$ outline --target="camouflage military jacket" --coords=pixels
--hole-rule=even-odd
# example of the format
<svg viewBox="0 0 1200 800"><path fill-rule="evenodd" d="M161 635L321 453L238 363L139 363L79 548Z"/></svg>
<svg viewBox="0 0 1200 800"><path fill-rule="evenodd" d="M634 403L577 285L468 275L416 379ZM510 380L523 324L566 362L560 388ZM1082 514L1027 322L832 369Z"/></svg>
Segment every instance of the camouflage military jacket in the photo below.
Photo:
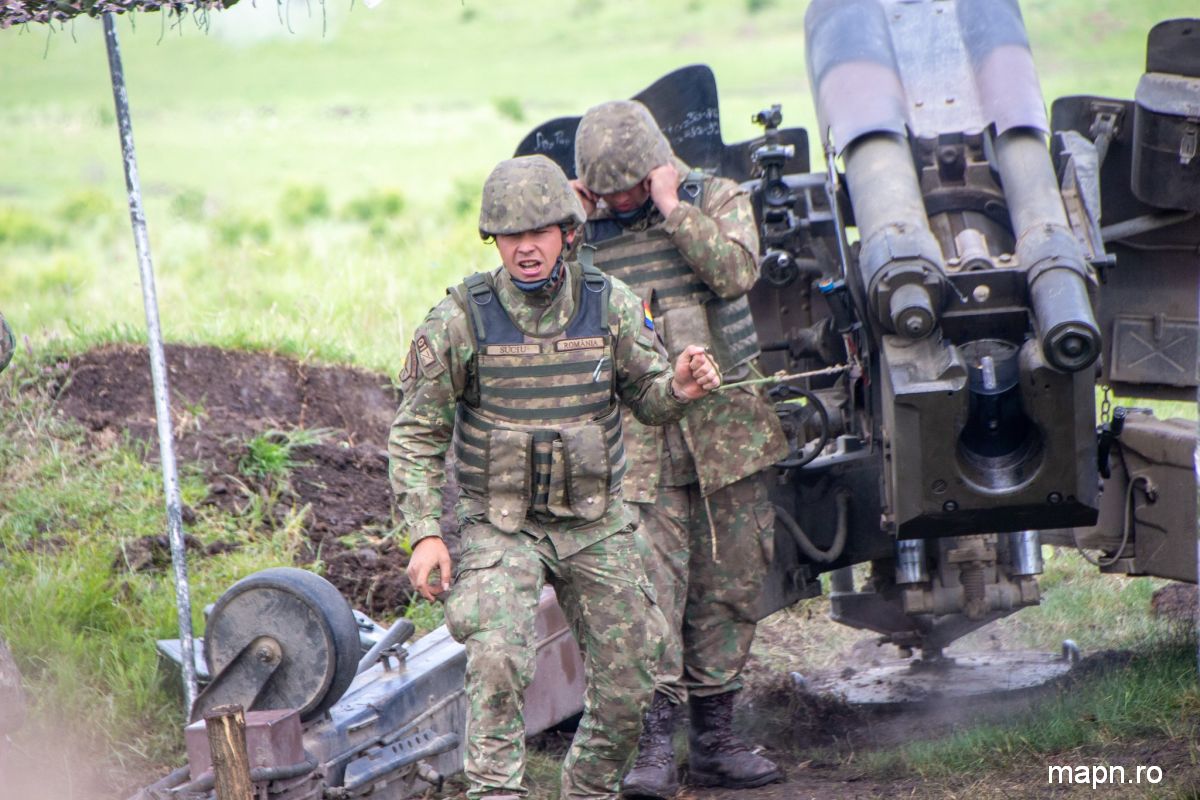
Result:
<svg viewBox="0 0 1200 800"><path fill-rule="evenodd" d="M659 485L684 485L698 480L705 495L763 469L786 456L787 445L775 412L759 386L717 392L691 405L679 426L649 427L639 424L631 413L625 413L623 422L628 470L624 482L625 498L635 502L654 502ZM706 175L698 204L683 201L665 220L655 207L634 229L660 229L695 274L717 298L728 300L747 294L758 279L758 238L749 197L736 183L725 179ZM617 259L601 248L594 255L594 264L603 270ZM691 170L682 160L673 159L682 187ZM746 367L724 378L729 382L746 376ZM638 265L639 270L656 271L654 262ZM606 213L601 211L592 220L604 219ZM651 305L652 312L658 317L659 309Z"/></svg>
<svg viewBox="0 0 1200 800"><path fill-rule="evenodd" d="M426 537L438 535L445 473L445 457L453 434L458 406L470 390L475 368L475 345L468 313L449 295L431 311L415 333L401 378L402 400L389 435L390 479L396 497L398 514L413 544ZM670 389L672 370L647 323L640 301L622 282L613 279L608 311L616 371L616 389L622 403L632 409L643 424L658 425L678 420L689 405L676 399ZM574 312L576 291L580 277L578 264L571 264L560 286L528 294L516 288L503 267L493 273L497 296L515 324L540 336L564 328ZM583 524L564 525L529 515L522 530L538 538L549 536L561 558L567 556L623 528L628 522L619 493L601 519ZM462 520L481 518L486 510L476 501L462 497L457 513Z"/></svg>

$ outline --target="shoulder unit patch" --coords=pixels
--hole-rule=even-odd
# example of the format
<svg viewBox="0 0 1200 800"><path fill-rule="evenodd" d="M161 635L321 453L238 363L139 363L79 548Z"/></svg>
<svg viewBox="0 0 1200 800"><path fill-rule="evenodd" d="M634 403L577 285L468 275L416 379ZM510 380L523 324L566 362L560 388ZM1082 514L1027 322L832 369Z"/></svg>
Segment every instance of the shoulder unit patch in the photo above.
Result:
<svg viewBox="0 0 1200 800"><path fill-rule="evenodd" d="M402 371L400 372L399 379L402 384L415 377L417 368L416 347L412 343L406 357Z"/></svg>
<svg viewBox="0 0 1200 800"><path fill-rule="evenodd" d="M432 366L436 361L436 357L432 349L426 336L423 334L416 337L413 346L420 363L423 369L427 369Z"/></svg>

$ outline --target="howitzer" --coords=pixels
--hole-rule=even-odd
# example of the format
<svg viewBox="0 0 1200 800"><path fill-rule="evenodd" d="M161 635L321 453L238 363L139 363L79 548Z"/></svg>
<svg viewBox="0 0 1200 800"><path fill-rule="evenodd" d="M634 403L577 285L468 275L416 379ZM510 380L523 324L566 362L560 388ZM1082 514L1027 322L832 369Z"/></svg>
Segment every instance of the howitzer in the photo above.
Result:
<svg viewBox="0 0 1200 800"><path fill-rule="evenodd" d="M1200 380L1197 310L1200 240L1200 20L1164 21L1149 36L1147 67L1134 99L1061 97L1048 119L1016 0L814 0L806 18L809 74L817 109L821 168L810 171L808 131L784 127L777 105L755 116L763 136L727 146L722 139L715 81L707 66L687 66L639 93L683 161L742 183L752 195L761 235L762 278L750 296L767 375L784 375L771 390L793 451L774 468L775 555L759 607L762 617L821 591L818 575L830 571L832 616L936 663L946 645L976 628L1039 601L1042 543L1102 549L1101 570L1196 581L1195 425L1110 406L1108 395L1193 400ZM332 633L350 618L326 592L294 577L250 586L259 605L296 593L310 600L285 602L315 621L263 648L282 629L267 615L250 611L251 626L221 624L233 602L218 602L205 650L214 678L199 703L239 701L248 709L301 708L289 717L255 718L259 728L293 726L296 744L258 762L258 781L282 797L403 797L460 768L464 656L443 628L408 646L385 648L393 663L370 664L356 678L357 658L385 633L365 619L361 644ZM576 647L551 596L543 597L539 634L544 641L526 723L531 731L579 711L582 676ZM573 176L576 116L547 121L522 141L517 153L546 153ZM189 768L146 790L150 796L207 795L201 746ZM315 675L282 692L283 662L315 644L300 632L319 630ZM850 567L871 563L867 585L855 587ZM213 634L234 644L214 649Z"/></svg>
<svg viewBox="0 0 1200 800"><path fill-rule="evenodd" d="M1200 377L1197 316L1200 231L1200 63L1197 20L1161 22L1149 35L1147 68L1133 101L1091 97L1060 98L1048 119L1016 0L913 3L890 0L815 0L805 17L809 76L817 111L822 170L809 171L807 130L783 127L778 105L754 115L763 137L727 146L721 139L715 81L706 66L688 67L665 77L636 97L648 106L683 160L742 183L753 197L761 237L763 277L750 295L766 373L790 376L771 389L793 450L775 471L776 553L760 607L763 616L819 592L818 574L832 572L832 617L935 660L949 641L1038 600L1042 542L1103 549L1102 570L1196 581L1195 424L1157 420L1148 412L1112 415L1109 394L1194 401ZM544 152L572 174L575 118L561 118L532 131L517 152ZM873 566L868 586L856 591L848 568L868 561ZM1096 390L1106 397L1097 428Z"/></svg>
<svg viewBox="0 0 1200 800"><path fill-rule="evenodd" d="M808 213L817 176L782 177L787 191L769 195L758 182L764 239L796 265L815 262L820 268L791 283L760 284L752 298L761 336L779 344L766 356L767 368L797 372L827 363L842 336L852 369L836 378L804 387L823 413L791 414L801 442L819 435L830 443L808 464L780 472L776 495L782 523L764 614L812 591L814 574L834 569L832 616L935 658L947 643L992 620L1039 601L1040 541L1104 548L1104 569L1196 581L1195 426L1137 414L1133 429L1110 422L1107 399L1096 430L1096 388L1134 396L1194 400L1197 381L1197 322L1200 164L1190 156L1200 85L1190 20L1162 22L1149 35L1148 71L1133 102L1088 97L1059 99L1048 121L1016 2L898 3L817 1L806 19L809 67L827 169L823 213ZM869 560L874 568L867 588L856 592L846 568ZM833 500L847 490L857 499L851 511ZM857 243L845 247L845 226L857 228Z"/></svg>

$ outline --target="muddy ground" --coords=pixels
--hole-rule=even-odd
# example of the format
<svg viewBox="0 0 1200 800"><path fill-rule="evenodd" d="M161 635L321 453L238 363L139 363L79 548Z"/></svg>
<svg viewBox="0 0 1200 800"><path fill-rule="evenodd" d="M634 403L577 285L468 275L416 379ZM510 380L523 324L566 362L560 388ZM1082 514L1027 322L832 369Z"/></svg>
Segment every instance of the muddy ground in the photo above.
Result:
<svg viewBox="0 0 1200 800"><path fill-rule="evenodd" d="M402 572L407 558L386 535L392 526L385 440L398 398L388 377L346 367L309 366L272 354L225 351L209 347L168 346L167 355L178 456L189 469L200 469L209 490L203 502L245 518L256 497L269 499L270 514L260 524L271 526L307 507L302 524L308 542L299 559L302 565L320 555L327 576L356 606L380 617L393 616L406 605L412 592ZM884 780L867 777L856 763L856 753L945 733L957 727L1012 714L1038 701L1039 693L992 702L930 706L917 711L860 712L834 701L797 694L788 678L752 668L752 683L739 710L739 721L789 773L786 783L737 792L685 788L680 800L801 800L808 798L939 797L1035 797L1090 796L1091 791L1047 786L1045 763L1031 764L985 783L967 776L928 782L915 778ZM51 386L59 413L83 424L94 447L106 447L126 437L146 443L151 458L157 458L157 438L147 356L143 348L116 345L76 356L55 370ZM1158 764L1177 786L1194 786L1198 774L1189 741L1147 743L1082 754L1073 763ZM283 479L250 475L244 465L249 439L264 434L299 430L320 432L320 442L297 447L292 456L296 465ZM150 539L130 543L121 556L134 568L162 567L170 561L165 539ZM1192 614L1196 591L1189 586L1155 603L1160 613ZM564 753L569 733L541 735L535 747L551 755ZM194 549L195 558L239 546L236 540ZM1104 796L1131 796L1129 792L1109 788Z"/></svg>

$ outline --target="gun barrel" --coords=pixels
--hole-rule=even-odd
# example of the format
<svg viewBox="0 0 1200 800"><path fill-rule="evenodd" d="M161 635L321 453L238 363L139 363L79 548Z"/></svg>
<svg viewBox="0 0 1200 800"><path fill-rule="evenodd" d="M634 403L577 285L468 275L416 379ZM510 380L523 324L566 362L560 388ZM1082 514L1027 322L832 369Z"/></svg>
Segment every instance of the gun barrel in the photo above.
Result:
<svg viewBox="0 0 1200 800"><path fill-rule="evenodd" d="M1055 174L1042 133L1032 128L1018 128L1006 132L996 139L996 159L1017 242L1017 257L1027 268L1028 289L1040 346L1048 363L1058 369L1069 372L1081 370L1093 363L1100 354L1101 339L1088 294L1086 269L1082 249L1070 230Z"/></svg>

